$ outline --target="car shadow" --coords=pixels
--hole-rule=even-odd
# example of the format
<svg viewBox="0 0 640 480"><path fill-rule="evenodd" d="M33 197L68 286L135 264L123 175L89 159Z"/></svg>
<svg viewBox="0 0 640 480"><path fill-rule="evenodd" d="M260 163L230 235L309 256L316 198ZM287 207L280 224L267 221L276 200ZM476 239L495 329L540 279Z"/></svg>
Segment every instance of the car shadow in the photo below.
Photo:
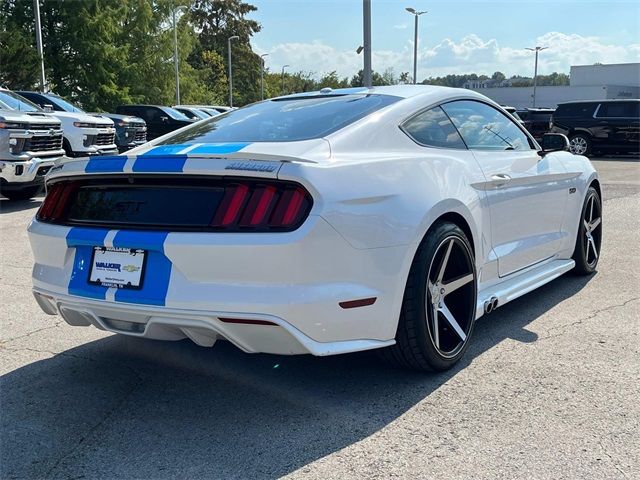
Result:
<svg viewBox="0 0 640 480"><path fill-rule="evenodd" d="M6 198L7 197L0 196L0 213L8 213L17 212L25 210L38 208L42 204L43 198L38 197L27 200L20 200L12 201Z"/></svg>
<svg viewBox="0 0 640 480"><path fill-rule="evenodd" d="M159 342L116 335L76 347L17 369L0 377L2 416L1 478L82 478L277 478L374 434L419 403L488 350L507 339L533 344L539 337L526 328L531 322L583 288L589 279L567 276L503 307L478 322L470 348L461 363L448 372L427 374L393 369L380 362L373 351L332 357L249 355L222 341L209 350L188 342ZM56 329L51 332L59 336L64 330Z"/></svg>

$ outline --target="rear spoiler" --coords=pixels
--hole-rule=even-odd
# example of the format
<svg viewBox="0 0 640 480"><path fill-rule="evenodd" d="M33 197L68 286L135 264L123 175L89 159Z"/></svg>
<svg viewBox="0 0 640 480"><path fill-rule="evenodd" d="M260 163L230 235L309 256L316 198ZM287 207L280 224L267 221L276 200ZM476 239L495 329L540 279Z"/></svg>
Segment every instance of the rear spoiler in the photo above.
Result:
<svg viewBox="0 0 640 480"><path fill-rule="evenodd" d="M275 178L283 163L297 163L318 164L330 157L329 143L322 139L301 142L238 143L156 145L139 147L123 155L91 158L64 162L52 168L46 180L54 178L90 174L147 173L155 174L178 173L214 175L237 175L242 171L245 176L249 171L251 176L259 176Z"/></svg>

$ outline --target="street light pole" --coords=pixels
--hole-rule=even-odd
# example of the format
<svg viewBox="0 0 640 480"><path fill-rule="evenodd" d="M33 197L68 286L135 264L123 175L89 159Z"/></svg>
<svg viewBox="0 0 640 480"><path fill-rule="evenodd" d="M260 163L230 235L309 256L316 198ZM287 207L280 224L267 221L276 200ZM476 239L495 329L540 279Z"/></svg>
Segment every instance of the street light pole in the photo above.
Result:
<svg viewBox="0 0 640 480"><path fill-rule="evenodd" d="M43 46L42 41L41 22L40 15L39 0L34 0L34 4L35 24L37 49L39 57L40 65L40 78L41 90L44 94L45 90L45 73L44 69Z"/></svg>
<svg viewBox="0 0 640 480"><path fill-rule="evenodd" d="M264 100L264 76L265 64L264 57L269 56L269 54L267 53L261 55L261 100Z"/></svg>
<svg viewBox="0 0 640 480"><path fill-rule="evenodd" d="M550 47L543 47L537 46L533 48L526 47L528 48L525 49L536 52L535 53L535 63L534 74L533 97L533 106L535 109L536 105L536 98L537 80L538 58L539 52L548 48Z"/></svg>
<svg viewBox="0 0 640 480"><path fill-rule="evenodd" d="M231 48L231 44L232 40L240 39L237 35L236 36L232 36L228 38L228 61L229 83L229 106L233 108L233 82L232 63Z"/></svg>
<svg viewBox="0 0 640 480"><path fill-rule="evenodd" d="M363 86L368 87L372 87L372 77L371 54L371 0L363 0L363 48L364 52L363 57L364 62L363 69Z"/></svg>
<svg viewBox="0 0 640 480"><path fill-rule="evenodd" d="M418 17L423 14L428 12L426 11L417 11L411 7L407 7L405 10L414 15L415 20L414 25L414 51L413 74L413 84L417 84L417 60L418 38Z"/></svg>
<svg viewBox="0 0 640 480"><path fill-rule="evenodd" d="M174 9L172 13L173 14L174 46L174 62L175 74L176 96L176 105L180 105L180 89L179 72L178 51L177 34L176 9Z"/></svg>
<svg viewBox="0 0 640 480"><path fill-rule="evenodd" d="M282 67L281 79L282 85L282 95L286 94L285 93L285 87L284 72L285 68L291 66L287 64Z"/></svg>

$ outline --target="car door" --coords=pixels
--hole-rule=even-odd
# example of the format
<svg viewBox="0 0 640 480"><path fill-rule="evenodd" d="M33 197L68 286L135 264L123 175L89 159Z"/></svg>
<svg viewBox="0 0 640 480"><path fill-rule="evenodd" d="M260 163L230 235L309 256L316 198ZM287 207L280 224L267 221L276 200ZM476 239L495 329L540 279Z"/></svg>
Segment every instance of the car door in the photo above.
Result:
<svg viewBox="0 0 640 480"><path fill-rule="evenodd" d="M486 181L474 187L485 190L491 216L491 229L492 245L498 261L499 276L503 277L551 257L557 253L560 247L563 215L568 195L568 188L566 171L558 159L551 155L541 157L537 152L536 146L518 125L496 108L480 101L462 100L446 103L442 107L459 131L468 148L472 151L484 173Z"/></svg>
<svg viewBox="0 0 640 480"><path fill-rule="evenodd" d="M603 102L599 107L595 113L596 122L606 133L607 138L606 143L609 147L636 152L638 148L640 140L640 102L611 101L613 102Z"/></svg>

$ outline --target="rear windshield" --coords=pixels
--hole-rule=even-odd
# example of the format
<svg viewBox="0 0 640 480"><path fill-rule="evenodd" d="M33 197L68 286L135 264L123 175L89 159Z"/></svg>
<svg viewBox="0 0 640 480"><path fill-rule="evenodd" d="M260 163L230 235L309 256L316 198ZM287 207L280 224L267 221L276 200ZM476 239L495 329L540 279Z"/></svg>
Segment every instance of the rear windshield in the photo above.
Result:
<svg viewBox="0 0 640 480"><path fill-rule="evenodd" d="M401 97L369 94L365 95L347 95L323 97L298 97L264 101L211 118L172 136L161 143L168 144L209 143L222 142L284 142L305 140L323 137L399 100Z"/></svg>

